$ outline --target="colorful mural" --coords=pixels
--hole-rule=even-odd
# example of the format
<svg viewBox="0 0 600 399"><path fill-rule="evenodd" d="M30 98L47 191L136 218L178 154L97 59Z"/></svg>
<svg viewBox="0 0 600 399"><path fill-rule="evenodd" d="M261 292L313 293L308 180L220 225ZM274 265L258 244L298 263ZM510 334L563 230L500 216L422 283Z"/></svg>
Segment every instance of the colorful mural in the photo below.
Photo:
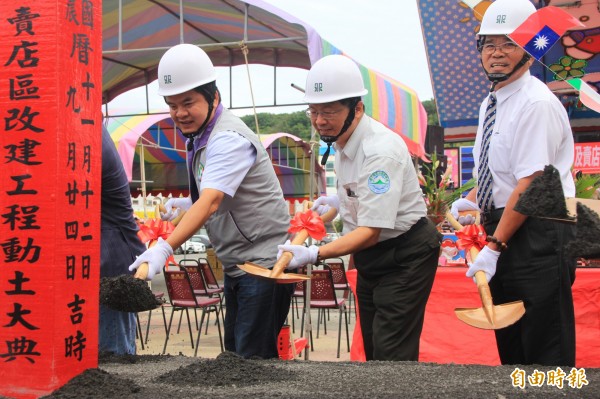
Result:
<svg viewBox="0 0 600 399"><path fill-rule="evenodd" d="M473 134L477 123L477 115L481 101L487 94L489 83L482 72L478 53L476 49L476 39L481 17L492 1L455 1L441 2L433 0L418 0L421 21L432 79L432 83L441 125L446 129L446 136L452 135L453 130L460 131L460 128L472 127ZM570 30L537 62L531 68L532 74L546 82L562 101L572 119L599 118L597 113L583 106L575 89L561 79L580 77L596 91L600 88L600 57L596 57L600 50L600 13L596 2L575 2L535 0L531 2L538 8L549 6L559 7L575 17L585 26ZM473 4L474 10L468 6Z"/></svg>

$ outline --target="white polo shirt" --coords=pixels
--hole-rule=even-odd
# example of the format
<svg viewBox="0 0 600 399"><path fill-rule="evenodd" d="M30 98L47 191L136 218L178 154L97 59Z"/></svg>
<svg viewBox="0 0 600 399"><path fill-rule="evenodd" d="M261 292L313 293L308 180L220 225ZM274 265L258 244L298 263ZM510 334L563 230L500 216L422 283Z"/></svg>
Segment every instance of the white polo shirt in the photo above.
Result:
<svg viewBox="0 0 600 399"><path fill-rule="evenodd" d="M402 138L380 123L365 115L362 118L343 149L335 143L336 157L334 166L337 180L337 192L341 204L340 215L343 221L345 234L361 226L381 228L380 241L395 237L407 231L421 218L426 215L426 208L422 193L418 183L417 175L408 150Z"/></svg>
<svg viewBox="0 0 600 399"><path fill-rule="evenodd" d="M493 201L496 208L505 207L507 201L517 184L518 180L543 170L546 165L553 165L560 173L564 193L566 197L575 197L575 185L570 171L574 158L574 140L565 108L546 85L527 71L522 77L497 91L497 104L496 119L490 143L489 154L489 165L493 179ZM483 102L480 109L478 129L473 151L476 173L479 162L483 129L482 123L489 96Z"/></svg>

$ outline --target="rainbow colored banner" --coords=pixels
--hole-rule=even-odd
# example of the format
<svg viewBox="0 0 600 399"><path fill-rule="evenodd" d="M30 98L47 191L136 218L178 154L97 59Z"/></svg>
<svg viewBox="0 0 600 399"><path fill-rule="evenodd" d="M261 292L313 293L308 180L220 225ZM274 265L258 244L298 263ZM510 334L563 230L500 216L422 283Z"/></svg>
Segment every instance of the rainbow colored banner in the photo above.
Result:
<svg viewBox="0 0 600 399"><path fill-rule="evenodd" d="M427 114L414 90L391 78L358 63L368 94L363 97L366 113L400 135L404 140L411 154L426 160L424 146L427 124ZM320 42L319 58L333 54L341 54L350 57L330 43L319 37L312 42ZM311 42L309 35L309 47Z"/></svg>

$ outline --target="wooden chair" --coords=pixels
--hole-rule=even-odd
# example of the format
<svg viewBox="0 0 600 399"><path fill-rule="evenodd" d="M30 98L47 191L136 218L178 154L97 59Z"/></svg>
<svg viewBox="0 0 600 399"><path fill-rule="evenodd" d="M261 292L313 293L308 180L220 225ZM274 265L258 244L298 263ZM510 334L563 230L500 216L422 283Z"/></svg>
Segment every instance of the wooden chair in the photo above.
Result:
<svg viewBox="0 0 600 399"><path fill-rule="evenodd" d="M332 274L331 270L326 268L323 270L312 270L310 301L310 309L315 308L319 310L318 317L317 337L318 339L320 320L325 318L325 312L322 310L331 309L337 309L339 313L338 342L337 353L337 357L340 358L341 331L342 323L342 314L344 315L346 326L347 349L350 351L348 320L346 308L346 299L337 299L335 291ZM311 330L310 338L311 342L311 351L315 349ZM303 312L302 323L302 329L304 325L304 314ZM304 290L306 299L306 284Z"/></svg>
<svg viewBox="0 0 600 399"><path fill-rule="evenodd" d="M180 268L170 267L163 269L167 289L172 309L167 329L163 350L165 355L170 333L174 314L177 311L185 311L187 319L192 348L194 348L194 344L189 313L189 309L197 310L201 308L202 312L201 319L196 339L194 356L197 356L198 347L203 323L206 315L211 312L218 312L219 298L203 297L194 294L190 277L186 269L182 267ZM220 323L217 315L217 324L221 349L223 351L223 342Z"/></svg>

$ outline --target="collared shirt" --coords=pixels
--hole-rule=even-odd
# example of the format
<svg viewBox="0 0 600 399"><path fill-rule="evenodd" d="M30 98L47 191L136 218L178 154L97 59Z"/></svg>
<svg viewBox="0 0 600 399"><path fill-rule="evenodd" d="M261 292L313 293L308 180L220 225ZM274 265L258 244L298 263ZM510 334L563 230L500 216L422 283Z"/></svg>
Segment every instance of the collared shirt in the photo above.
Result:
<svg viewBox="0 0 600 399"><path fill-rule="evenodd" d="M534 77L527 71L522 77L497 91L497 103L496 118L489 149L489 165L493 178L493 201L496 208L505 207L507 201L520 179L527 177L538 171L542 171L546 165L552 165L559 170L564 193L566 197L574 197L575 187L570 170L574 160L574 141L567 113L562 104L543 82ZM484 116L488 98L486 98L480 108L478 129L473 151L476 171L479 163Z"/></svg>
<svg viewBox="0 0 600 399"><path fill-rule="evenodd" d="M337 192L341 204L340 215L343 221L345 234L360 226L381 228L380 241L395 237L407 231L422 217L426 215L426 208L421 190L418 183L416 171L405 143L399 136L378 122L364 115L344 147L334 144L336 150L335 169L337 181Z"/></svg>
<svg viewBox="0 0 600 399"><path fill-rule="evenodd" d="M226 131L218 134L212 139L207 147L206 164L201 175L196 174L196 179L200 179L200 190L210 188L218 190L232 197L234 196L239 186L256 159L256 150L249 140L236 132L230 131Z"/></svg>

